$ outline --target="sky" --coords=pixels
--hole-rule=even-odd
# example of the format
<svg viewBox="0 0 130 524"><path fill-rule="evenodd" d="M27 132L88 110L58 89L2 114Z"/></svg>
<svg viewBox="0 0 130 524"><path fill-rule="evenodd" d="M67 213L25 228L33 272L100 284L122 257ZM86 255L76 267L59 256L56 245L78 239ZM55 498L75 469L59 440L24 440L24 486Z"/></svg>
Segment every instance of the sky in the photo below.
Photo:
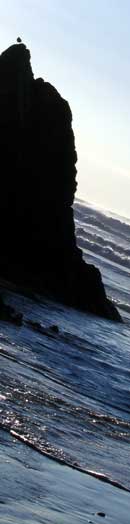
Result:
<svg viewBox="0 0 130 524"><path fill-rule="evenodd" d="M78 170L77 177L78 187L76 196L88 202L96 203L100 207L110 210L130 218L130 0L0 0L0 52L16 41L18 35L31 51L31 62L35 77L41 76L55 86L62 96L68 100L73 114L73 127L78 158Z"/></svg>

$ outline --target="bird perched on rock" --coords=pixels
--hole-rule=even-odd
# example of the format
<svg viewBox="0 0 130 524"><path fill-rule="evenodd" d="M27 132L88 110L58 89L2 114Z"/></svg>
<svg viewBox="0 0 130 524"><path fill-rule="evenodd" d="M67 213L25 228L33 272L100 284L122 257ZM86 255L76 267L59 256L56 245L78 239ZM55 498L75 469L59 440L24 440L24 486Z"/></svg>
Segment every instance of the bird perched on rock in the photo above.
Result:
<svg viewBox="0 0 130 524"><path fill-rule="evenodd" d="M17 43L21 43L22 41L20 37L17 38Z"/></svg>

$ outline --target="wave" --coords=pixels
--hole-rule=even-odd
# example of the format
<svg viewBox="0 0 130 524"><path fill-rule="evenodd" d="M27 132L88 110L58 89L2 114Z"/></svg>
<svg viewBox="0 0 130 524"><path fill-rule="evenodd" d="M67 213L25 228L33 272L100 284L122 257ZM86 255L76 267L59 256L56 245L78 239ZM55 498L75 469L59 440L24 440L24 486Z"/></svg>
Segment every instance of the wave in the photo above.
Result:
<svg viewBox="0 0 130 524"><path fill-rule="evenodd" d="M108 247L122 255L129 257L130 257L130 248L124 248L123 245L115 243L116 242L112 241L108 238L105 239L98 234L93 232L89 232L84 229L85 228L79 227L77 226L76 230L76 234L77 238L80 237L85 238L83 237L87 237L87 241L88 240L95 242L104 247Z"/></svg>
<svg viewBox="0 0 130 524"><path fill-rule="evenodd" d="M80 472L88 475L98 479L99 480L112 485L124 491L129 492L130 492L130 491L129 487L125 486L121 483L113 479L107 475L96 471L84 468L79 464L76 462L71 462L62 457L57 456L57 451L55 455L54 451L54 447L53 450L53 454L49 448L48 450L42 449L42 447L33 440L30 438L13 430L10 430L10 434L17 440L19 440L24 444L32 448L32 449L45 456L56 462L69 467Z"/></svg>
<svg viewBox="0 0 130 524"><path fill-rule="evenodd" d="M120 236L124 238L128 241L129 241L130 237L130 225L124 221L120 218L111 217L104 213L96 209L90 207L86 205L75 202L74 207L74 212L75 218L81 221L85 224L94 226L101 230L109 232Z"/></svg>
<svg viewBox="0 0 130 524"><path fill-rule="evenodd" d="M128 269L130 269L130 225L119 218L106 215L102 212L87 205L76 202L74 206L75 220L77 243L82 249L91 251L95 254L107 259L111 262L115 263Z"/></svg>
<svg viewBox="0 0 130 524"><path fill-rule="evenodd" d="M130 314L130 304L122 302L119 300L114 300L116 299L112 300L113 304L117 307L126 312Z"/></svg>
<svg viewBox="0 0 130 524"><path fill-rule="evenodd" d="M94 242L94 241L91 236L91 240L85 239L83 237L79 236L77 236L77 242L80 248L94 252L95 254L100 256L106 259L106 258L113 262L117 264L125 267L128 269L130 269L130 257L126 256L128 255L125 256L125 249L121 254L117 251L118 252L114 251L111 245L101 245L98 243Z"/></svg>

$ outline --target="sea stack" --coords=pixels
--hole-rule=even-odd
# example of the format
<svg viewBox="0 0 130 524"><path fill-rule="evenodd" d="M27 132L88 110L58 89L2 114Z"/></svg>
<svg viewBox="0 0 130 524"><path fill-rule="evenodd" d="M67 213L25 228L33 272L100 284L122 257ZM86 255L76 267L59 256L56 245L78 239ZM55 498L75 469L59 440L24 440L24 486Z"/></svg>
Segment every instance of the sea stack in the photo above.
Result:
<svg viewBox="0 0 130 524"><path fill-rule="evenodd" d="M68 102L64 100L53 86L41 78L35 79L32 70L30 62L30 53L24 44L19 42L2 53L0 57L0 144L1 166L1 191L0 208L1 230L0 276L12 281L21 286L36 290L68 305L114 320L121 321L119 314L111 302L107 299L99 270L95 267L84 262L82 252L76 244L73 210L73 204L76 187L76 166L77 156L74 135L72 127L72 114Z"/></svg>

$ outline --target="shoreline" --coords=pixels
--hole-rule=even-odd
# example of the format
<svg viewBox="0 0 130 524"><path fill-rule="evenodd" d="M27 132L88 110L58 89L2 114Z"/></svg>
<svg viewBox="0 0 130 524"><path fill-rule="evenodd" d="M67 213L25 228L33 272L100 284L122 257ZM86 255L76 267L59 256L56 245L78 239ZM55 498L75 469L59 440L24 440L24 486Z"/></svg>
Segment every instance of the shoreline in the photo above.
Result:
<svg viewBox="0 0 130 524"><path fill-rule="evenodd" d="M14 523L30 522L37 524L43 523L62 524L60 523L68 524L68 522L79 524L83 522L90 522L94 524L101 522L103 517L107 519L107 524L129 524L129 516L130 494L116 488L88 475L84 475L79 471L73 470L67 466L61 464L37 453L31 448L18 441L4 430L0 430L0 439L1 443L0 450L1 474L0 485L1 483L0 508L0 523L9 524L12 518Z"/></svg>
<svg viewBox="0 0 130 524"><path fill-rule="evenodd" d="M102 473L87 469L83 468L77 463L68 463L64 460L56 457L57 456L50 455L48 451L42 450L35 445L35 443L28 439L23 435L21 435L12 429L9 434L17 440L26 445L32 449L36 452L41 454L41 455L46 457L50 460L54 461L60 465L63 466L70 468L79 472L86 475L90 476L103 482L112 485L112 486L122 490L123 491L130 493L130 489L126 487L117 481L115 481L109 477Z"/></svg>

